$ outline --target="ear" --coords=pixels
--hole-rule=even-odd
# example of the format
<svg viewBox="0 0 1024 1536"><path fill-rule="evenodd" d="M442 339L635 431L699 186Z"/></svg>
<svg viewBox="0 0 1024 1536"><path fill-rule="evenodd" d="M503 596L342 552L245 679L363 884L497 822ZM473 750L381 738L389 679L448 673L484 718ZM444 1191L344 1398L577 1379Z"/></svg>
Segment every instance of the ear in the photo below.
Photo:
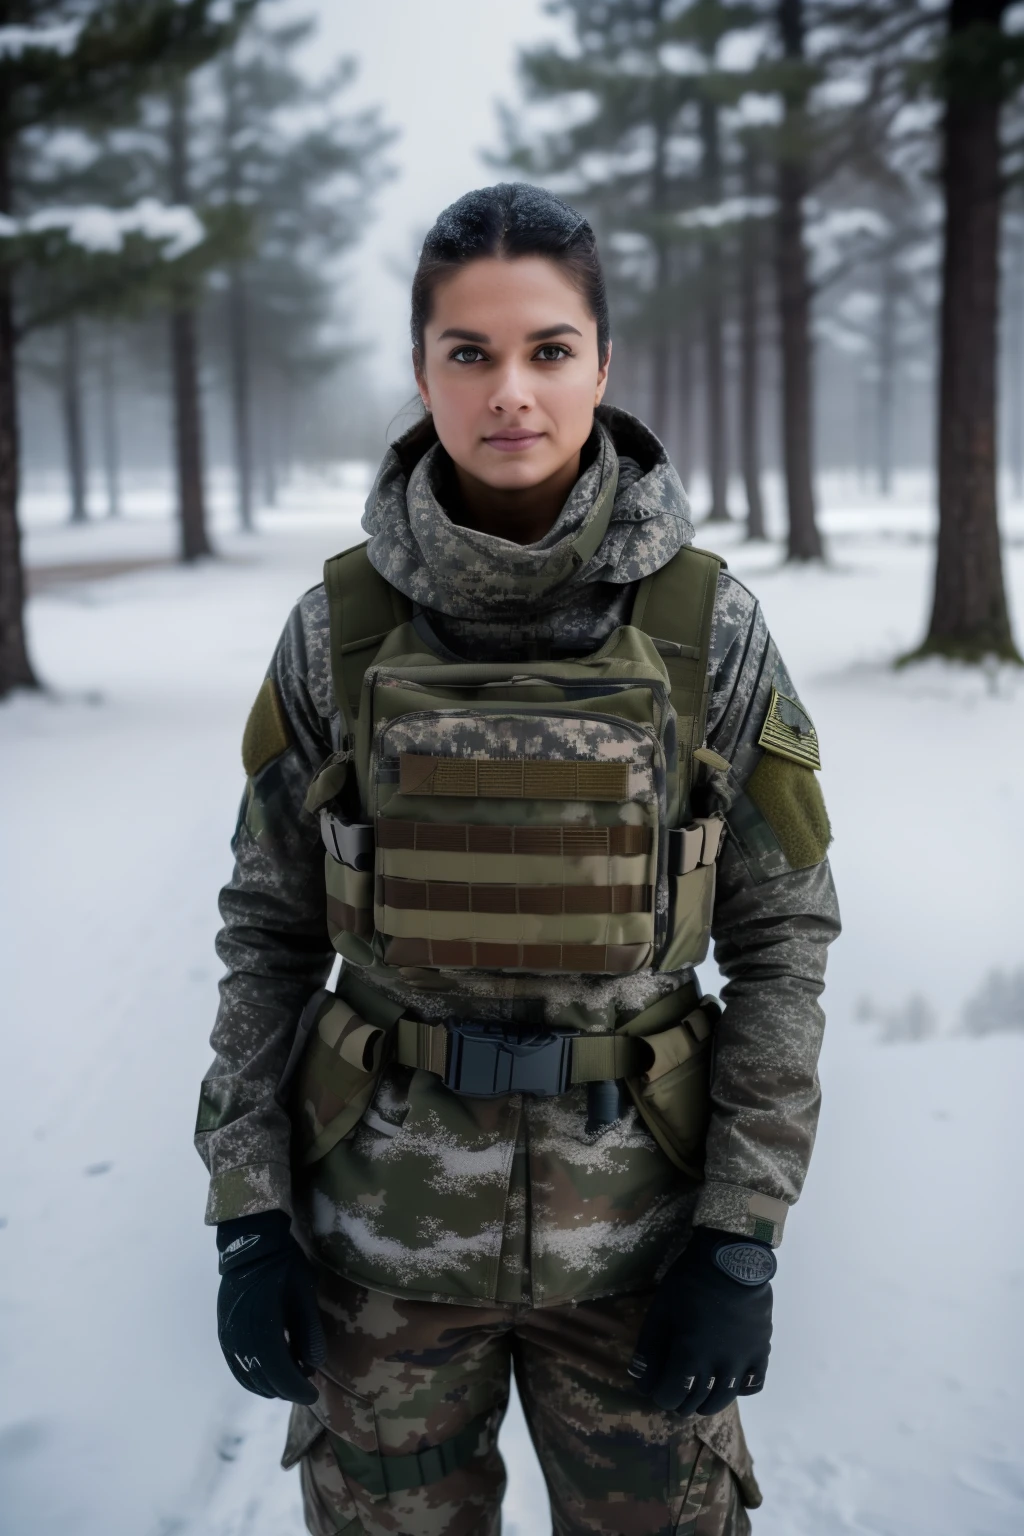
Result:
<svg viewBox="0 0 1024 1536"><path fill-rule="evenodd" d="M595 407L600 404L606 389L612 353L612 344L609 340L607 352L603 363L598 373L595 397Z"/></svg>
<svg viewBox="0 0 1024 1536"><path fill-rule="evenodd" d="M419 349L414 347L412 351L412 361L415 379L418 391L424 407L427 412L431 411L429 393L424 375L421 368Z"/></svg>

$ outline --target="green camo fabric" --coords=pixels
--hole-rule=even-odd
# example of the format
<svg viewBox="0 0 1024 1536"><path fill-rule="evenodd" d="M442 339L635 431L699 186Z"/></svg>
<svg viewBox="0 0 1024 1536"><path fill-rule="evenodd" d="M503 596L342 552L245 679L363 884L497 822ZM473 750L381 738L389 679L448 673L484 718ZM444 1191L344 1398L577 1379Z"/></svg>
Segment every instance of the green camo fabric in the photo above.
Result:
<svg viewBox="0 0 1024 1536"><path fill-rule="evenodd" d="M216 1055L204 1079L196 1141L211 1175L208 1221L276 1208L293 1212L304 1240L323 1264L393 1294L518 1305L642 1290L681 1247L691 1220L776 1242L806 1173L820 1100L816 1073L825 953L839 922L827 861L796 870L747 789L765 751L760 739L774 694L800 701L754 596L722 567L695 558L675 564L664 618L658 617L659 577L689 536L684 495L661 447L638 422L603 414L596 454L548 541L527 557L551 589L511 605L508 548L447 518L445 478L423 463L421 432L394 445L368 501L369 558L382 581L357 579L342 648L331 646L332 572L295 604L270 663L259 725L283 724L246 742L249 782L233 840L235 870L221 894L221 1004L211 1041ZM714 1031L709 1129L698 1137L704 1182L682 1177L630 1100L620 1121L603 1133L588 1133L585 1086L552 1101L526 1097L471 1104L444 1090L431 1071L394 1064L352 1088L353 1060L373 1063L374 1040L401 1016L431 1026L456 1016L527 1028L568 1027L601 1036L657 1006L683 1011L687 971L674 970L668 949L650 968L602 974L387 965L374 951L376 905L412 926L435 907L433 884L461 886L462 910L500 918L551 918L549 885L565 886L557 911L567 924L616 921L625 947L644 903L653 819L643 798L618 801L621 760L587 808L601 843L577 841L549 819L555 800L538 800L537 824L504 829L500 849L473 840L496 829L451 821L441 850L431 844L455 781L415 752L401 752L373 772L374 793L391 806L410 789L417 819L385 818L380 871L332 872L334 902L360 913L340 983L349 1012L321 1018L311 1051L331 1067L323 1093L297 1075L302 1113L281 1101L281 1075L296 1049L296 1022L337 956L330 943L319 806L360 822L355 750L363 677L389 635L414 620L417 647L498 661L592 654L628 627L655 638L679 722L699 716L707 691L706 744L692 810L727 821L728 832L692 917L701 932L711 912L717 963L728 980L725 1012ZM646 1106L676 1136L677 1082L706 1106L707 1047L688 1060L668 1059ZM613 511L601 546L574 577L561 581L562 538L579 539L602 508L601 493L617 474ZM671 622L704 594L714 612L707 664ZM686 602L670 591L679 571L700 573ZM435 914L443 928L454 910L449 889ZM677 727L677 760L688 762L684 728ZM474 787L492 791L498 781L487 768ZM366 555L353 551L347 561L366 577ZM354 1118L336 1142L337 1116Z"/></svg>

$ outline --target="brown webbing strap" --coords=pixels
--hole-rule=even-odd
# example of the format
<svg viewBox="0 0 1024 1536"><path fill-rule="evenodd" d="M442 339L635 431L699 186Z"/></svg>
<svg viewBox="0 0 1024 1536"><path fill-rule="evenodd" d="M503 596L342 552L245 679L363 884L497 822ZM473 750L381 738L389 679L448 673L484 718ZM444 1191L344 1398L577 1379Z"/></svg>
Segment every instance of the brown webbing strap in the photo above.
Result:
<svg viewBox="0 0 1024 1536"><path fill-rule="evenodd" d="M412 616L412 606L408 599L389 584L368 561L365 542L327 560L324 569L324 580L329 612L331 669L336 701L350 732L357 717L363 677L386 636Z"/></svg>

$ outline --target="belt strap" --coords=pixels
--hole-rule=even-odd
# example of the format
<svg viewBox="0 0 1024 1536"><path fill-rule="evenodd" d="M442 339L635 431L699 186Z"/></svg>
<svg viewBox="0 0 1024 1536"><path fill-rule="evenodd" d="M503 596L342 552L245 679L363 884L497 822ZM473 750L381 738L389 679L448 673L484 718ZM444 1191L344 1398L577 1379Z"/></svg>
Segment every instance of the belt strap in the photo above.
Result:
<svg viewBox="0 0 1024 1536"><path fill-rule="evenodd" d="M586 1034L573 1038L570 1043L572 1055L571 1081L573 1085L612 1080L642 1074L650 1060L650 1049L639 1039L617 1034ZM446 1071L449 1045L448 1030L444 1024L433 1024L401 1018L396 1025L393 1060L402 1065L426 1070L443 1077Z"/></svg>
<svg viewBox="0 0 1024 1536"><path fill-rule="evenodd" d="M461 1430L441 1443L407 1455L392 1455L362 1451L329 1430L328 1437L340 1470L362 1486L373 1496L381 1498L392 1492L398 1492L433 1484L472 1460L477 1453L481 1435L488 1429L489 1415L485 1413L476 1417Z"/></svg>

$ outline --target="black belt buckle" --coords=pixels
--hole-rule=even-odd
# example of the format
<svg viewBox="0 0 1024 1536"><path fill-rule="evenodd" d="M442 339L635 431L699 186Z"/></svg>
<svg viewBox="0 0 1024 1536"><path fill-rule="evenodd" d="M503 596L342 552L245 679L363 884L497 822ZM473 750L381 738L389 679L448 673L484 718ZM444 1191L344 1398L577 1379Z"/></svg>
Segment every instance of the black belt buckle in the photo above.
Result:
<svg viewBox="0 0 1024 1536"><path fill-rule="evenodd" d="M447 1025L449 1044L447 1065L444 1080L447 1087L467 1097L492 1098L520 1092L540 1096L555 1096L565 1093L571 1085L572 1039L580 1032L572 1030L514 1031L495 1023L471 1021L449 1021Z"/></svg>

